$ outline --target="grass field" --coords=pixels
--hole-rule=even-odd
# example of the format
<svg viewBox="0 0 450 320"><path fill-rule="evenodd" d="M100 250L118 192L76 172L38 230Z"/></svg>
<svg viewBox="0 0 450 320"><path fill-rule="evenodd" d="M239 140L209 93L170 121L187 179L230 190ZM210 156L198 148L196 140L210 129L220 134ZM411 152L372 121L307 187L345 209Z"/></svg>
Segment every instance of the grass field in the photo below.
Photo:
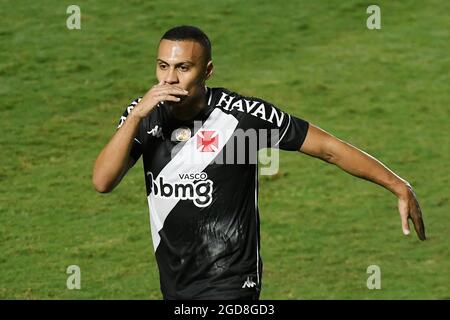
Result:
<svg viewBox="0 0 450 320"><path fill-rule="evenodd" d="M114 132L118 119L131 99L142 94L155 83L154 64L157 43L163 32L174 25L191 24L201 27L212 39L215 74L208 85L224 87L273 102L284 110L309 121L372 154L413 185L422 207L428 240L420 243L415 234L402 236L396 196L379 186L357 179L322 161L296 153L281 152L281 173L274 177L261 177L260 199L262 250L264 265L262 299L450 299L449 139L450 79L450 1L377 1L381 8L382 30L367 30L366 25L368 1L286 1L281 5L273 1L136 1L75 1L81 7L81 30L68 30L66 8L73 2L49 1L1 1L0 42L0 145L0 299L160 299L159 280L151 240L141 160L112 194L97 194L91 184L92 165L98 153ZM81 290L68 290L66 269L70 264L81 267ZM367 290L368 265L380 265L382 290Z"/></svg>

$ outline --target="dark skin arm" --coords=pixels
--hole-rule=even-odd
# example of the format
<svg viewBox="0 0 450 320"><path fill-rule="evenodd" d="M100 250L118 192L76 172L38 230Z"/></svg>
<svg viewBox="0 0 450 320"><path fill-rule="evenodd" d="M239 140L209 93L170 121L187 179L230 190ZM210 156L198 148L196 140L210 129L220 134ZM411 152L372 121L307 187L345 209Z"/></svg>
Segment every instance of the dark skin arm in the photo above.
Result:
<svg viewBox="0 0 450 320"><path fill-rule="evenodd" d="M396 195L398 199L398 208L401 218L403 233L407 236L410 232L408 220L412 220L416 232L420 240L426 240L425 229L422 217L422 213L416 196L411 186L408 182L397 175L375 158L344 141L337 138L316 126L311 123L308 132L304 142L299 151L337 166L351 175L370 181L384 187Z"/></svg>

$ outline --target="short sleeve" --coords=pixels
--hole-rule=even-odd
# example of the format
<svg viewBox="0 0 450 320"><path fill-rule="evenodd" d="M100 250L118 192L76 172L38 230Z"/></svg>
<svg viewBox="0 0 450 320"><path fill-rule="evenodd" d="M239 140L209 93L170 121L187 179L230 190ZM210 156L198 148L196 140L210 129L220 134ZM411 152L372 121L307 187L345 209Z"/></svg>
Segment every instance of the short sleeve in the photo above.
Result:
<svg viewBox="0 0 450 320"><path fill-rule="evenodd" d="M305 140L309 125L308 121L292 115L284 111L270 103L260 99L252 98L249 105L254 105L254 107L250 113L246 114L247 127L255 129L258 131L258 149L271 147L289 151L298 151Z"/></svg>
<svg viewBox="0 0 450 320"><path fill-rule="evenodd" d="M130 155L135 161L135 162L139 159L142 154L142 147L144 140L142 136L142 123L139 128L138 132L133 141L133 143L130 151ZM140 102L141 98L142 97L139 97L132 101L126 108L123 114L120 118L118 123L117 130L120 129L135 106Z"/></svg>
<svg viewBox="0 0 450 320"><path fill-rule="evenodd" d="M275 143L274 147L278 147L283 150L292 151L299 151L306 137L307 132L309 128L309 124L307 121L287 113L283 113L287 116L287 120L279 129L280 136L277 143Z"/></svg>

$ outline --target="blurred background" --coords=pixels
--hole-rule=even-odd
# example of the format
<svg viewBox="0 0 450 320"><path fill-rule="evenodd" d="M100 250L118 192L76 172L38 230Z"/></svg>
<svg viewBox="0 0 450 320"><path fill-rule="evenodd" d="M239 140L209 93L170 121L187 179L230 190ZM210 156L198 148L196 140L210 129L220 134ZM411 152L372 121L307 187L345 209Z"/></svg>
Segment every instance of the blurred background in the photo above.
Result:
<svg viewBox="0 0 450 320"><path fill-rule="evenodd" d="M385 189L347 174L336 167L299 153L281 152L280 171L276 176L260 176L261 251L264 264L262 299L450 299L449 182L450 32L449 1L314 1L227 0L223 1L75 1L0 1L0 7L0 233L0 299L161 299L158 271L152 247L145 187L141 159L114 192L107 194L97 194L90 183L94 159L113 134L124 109L132 99L145 93L155 82L155 60L158 41L167 28L184 24L195 25L207 33L212 41L215 72L208 85L225 87L245 95L260 97L370 153L412 184L422 207L428 240L421 243L414 232L408 237L403 236L395 196ZM66 9L73 3L81 8L81 30L68 30ZM81 270L81 290L69 290L66 286L68 265L78 265ZM381 30L369 30L365 24L370 15L365 11L373 3L381 8ZM369 265L379 265L381 272L381 290L369 290L366 285Z"/></svg>

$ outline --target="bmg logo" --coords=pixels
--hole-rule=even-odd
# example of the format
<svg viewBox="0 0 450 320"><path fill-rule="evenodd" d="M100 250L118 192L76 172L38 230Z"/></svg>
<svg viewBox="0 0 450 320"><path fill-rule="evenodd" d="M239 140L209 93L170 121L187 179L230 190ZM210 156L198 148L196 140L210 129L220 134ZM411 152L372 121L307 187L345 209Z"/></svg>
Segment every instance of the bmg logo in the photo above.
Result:
<svg viewBox="0 0 450 320"><path fill-rule="evenodd" d="M179 174L180 181L174 182L167 181L166 177L162 176L158 176L155 180L151 171L147 172L148 177L151 185L151 192L155 197L185 200L192 200L195 205L200 208L209 206L212 201L213 181L210 180L205 172L190 174L185 173Z"/></svg>

